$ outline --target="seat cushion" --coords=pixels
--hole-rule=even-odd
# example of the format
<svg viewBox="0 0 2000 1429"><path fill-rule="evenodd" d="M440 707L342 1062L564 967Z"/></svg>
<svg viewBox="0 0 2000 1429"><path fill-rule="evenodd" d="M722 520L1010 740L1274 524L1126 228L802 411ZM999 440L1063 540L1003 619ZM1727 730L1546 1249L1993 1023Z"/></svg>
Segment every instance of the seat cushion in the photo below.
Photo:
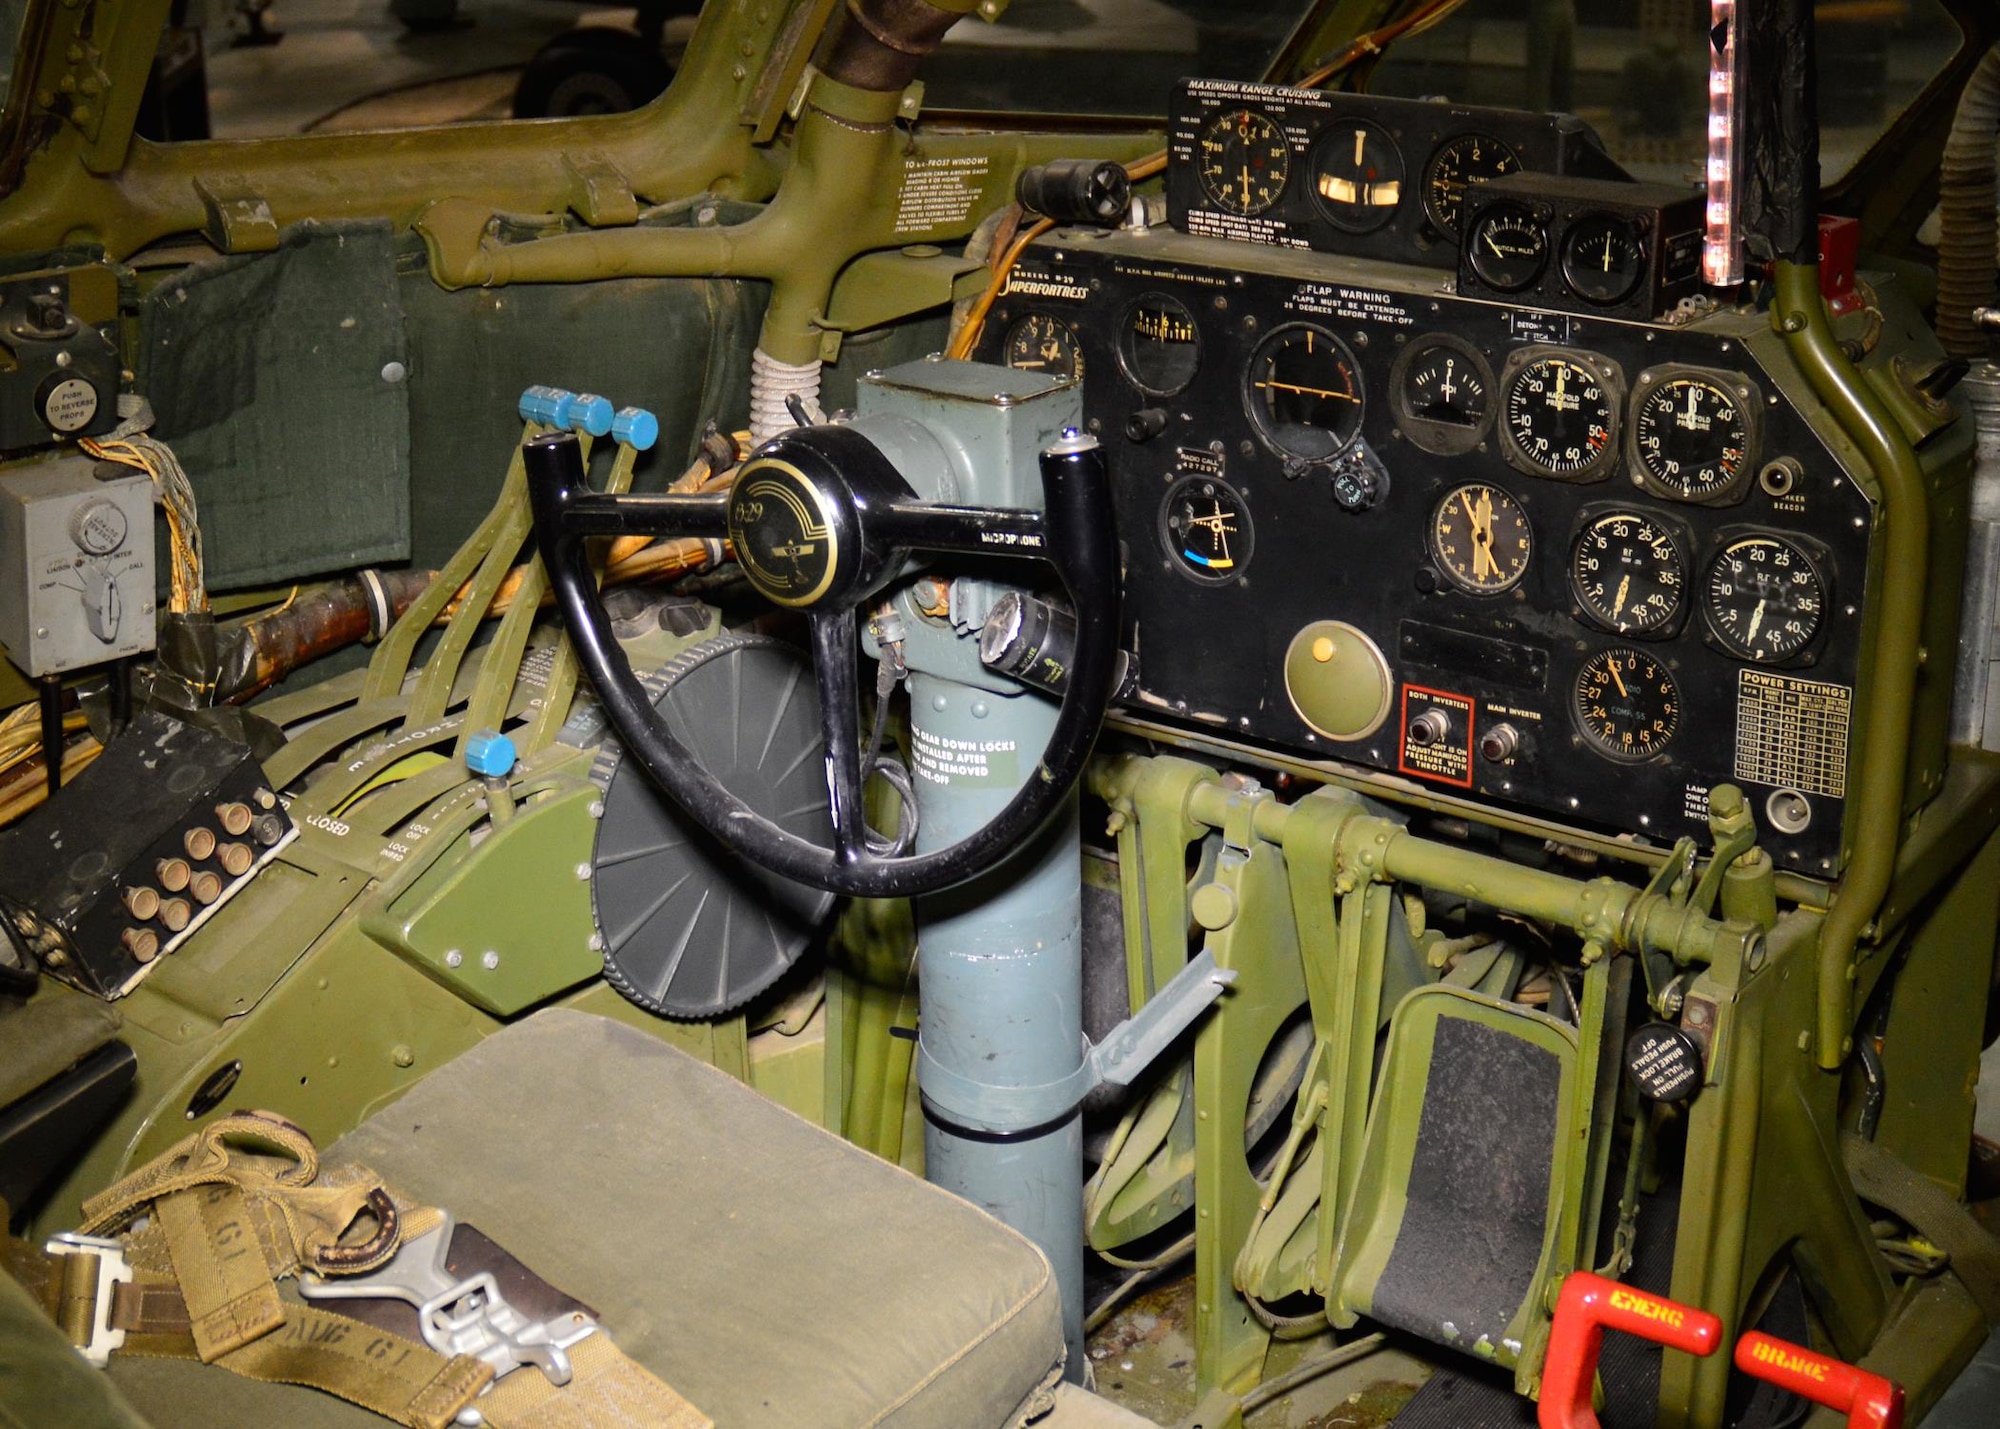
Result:
<svg viewBox="0 0 2000 1429"><path fill-rule="evenodd" d="M719 1428L824 1429L864 1425L948 1429L1005 1425L1060 1361L1062 1340L1058 1294L1047 1261L1032 1244L976 1207L850 1145L638 1029L570 1010L548 1010L495 1034L335 1143L326 1160L364 1162L403 1192L478 1227L551 1283L593 1306L619 1346L712 1417ZM254 1383L210 1366L120 1359L112 1378L159 1429L284 1422L291 1429L365 1429L385 1422L322 1394Z"/></svg>

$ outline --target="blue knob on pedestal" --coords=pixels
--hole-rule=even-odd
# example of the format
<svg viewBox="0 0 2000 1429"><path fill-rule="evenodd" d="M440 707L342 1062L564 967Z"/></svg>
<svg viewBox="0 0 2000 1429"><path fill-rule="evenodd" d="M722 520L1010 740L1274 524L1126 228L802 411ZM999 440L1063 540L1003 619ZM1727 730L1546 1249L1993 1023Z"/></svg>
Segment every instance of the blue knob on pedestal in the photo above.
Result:
<svg viewBox="0 0 2000 1429"><path fill-rule="evenodd" d="M467 740L464 757L466 766L472 773L489 778L504 778L511 773L518 759L517 750L509 737L496 730L485 730L473 733Z"/></svg>
<svg viewBox="0 0 2000 1429"><path fill-rule="evenodd" d="M576 396L564 389L538 384L525 389L517 406L521 420L560 430L570 425Z"/></svg>
<svg viewBox="0 0 2000 1429"><path fill-rule="evenodd" d="M600 438L611 431L614 417L614 410L609 400L599 395L586 393L576 395L566 423L575 430Z"/></svg>
<svg viewBox="0 0 2000 1429"><path fill-rule="evenodd" d="M618 410L613 419L611 430L616 440L639 451L646 451L654 446L659 437L659 423L657 418L647 410L635 406Z"/></svg>

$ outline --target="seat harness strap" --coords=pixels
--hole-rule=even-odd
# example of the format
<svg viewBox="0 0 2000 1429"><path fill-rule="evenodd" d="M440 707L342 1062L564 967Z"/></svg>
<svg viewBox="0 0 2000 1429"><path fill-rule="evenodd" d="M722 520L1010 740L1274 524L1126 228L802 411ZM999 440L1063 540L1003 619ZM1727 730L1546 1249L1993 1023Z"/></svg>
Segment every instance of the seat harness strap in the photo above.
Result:
<svg viewBox="0 0 2000 1429"><path fill-rule="evenodd" d="M510 1310L486 1277L455 1286L418 1308L426 1342L280 1295L278 1281L303 1275L304 1294L365 1299L399 1278L390 1263L407 1241L448 1244L453 1224L443 1212L401 1200L364 1166L324 1168L304 1131L270 1112L247 1112L219 1118L86 1204L80 1232L55 1236L43 1249L9 1241L4 1261L84 1356L102 1367L112 1353L213 1363L249 1379L315 1387L413 1429L483 1422L495 1429L712 1429L707 1417L622 1352L582 1314L552 1352L543 1327ZM508 1373L531 1358L542 1371Z"/></svg>

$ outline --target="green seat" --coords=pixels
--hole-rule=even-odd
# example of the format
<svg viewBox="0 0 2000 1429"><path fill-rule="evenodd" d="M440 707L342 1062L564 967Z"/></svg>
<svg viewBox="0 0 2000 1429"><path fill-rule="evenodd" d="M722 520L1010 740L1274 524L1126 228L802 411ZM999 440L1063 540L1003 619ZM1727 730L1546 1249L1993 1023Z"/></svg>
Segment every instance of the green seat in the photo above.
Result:
<svg viewBox="0 0 2000 1429"><path fill-rule="evenodd" d="M1063 1345L1057 1291L1047 1262L1033 1245L977 1208L853 1147L641 1031L606 1019L551 1009L499 1033L445 1067L335 1144L326 1159L363 1161L403 1191L477 1226L552 1283L593 1306L619 1346L711 1416L719 1426L995 1429L1045 1408ZM315 1391L255 1383L220 1369L185 1362L117 1359L109 1380L155 1429L284 1423L288 1429L376 1429L388 1422ZM1138 1422L1109 1406L1067 1395L1052 1423ZM0 1325L0 1425L23 1402ZM66 1423L57 1389L43 1393L52 1417L22 1423Z"/></svg>

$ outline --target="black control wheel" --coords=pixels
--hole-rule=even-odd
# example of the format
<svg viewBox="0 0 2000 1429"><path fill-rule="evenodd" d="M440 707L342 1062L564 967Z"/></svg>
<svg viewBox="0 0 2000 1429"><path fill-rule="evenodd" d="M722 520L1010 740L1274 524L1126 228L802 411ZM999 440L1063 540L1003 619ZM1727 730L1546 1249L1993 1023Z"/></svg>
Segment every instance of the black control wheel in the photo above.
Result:
<svg viewBox="0 0 2000 1429"><path fill-rule="evenodd" d="M771 871L831 892L868 897L913 897L963 883L998 864L1060 805L1084 767L1111 694L1118 638L1118 564L1106 465L1093 439L1069 438L1041 454L1045 511L949 505L922 501L879 449L860 430L822 425L785 433L757 449L726 494L611 496L589 490L573 433L531 438L524 455L539 547L573 643L627 751L690 817L723 845ZM921 854L886 855L871 851L863 817L855 610L906 569L913 554L957 552L1040 559L1052 566L1077 612L1077 638L1070 676L1042 759L1010 802L990 822L951 846ZM756 813L708 772L660 717L612 633L586 556L585 537L630 535L728 538L750 583L774 603L808 611L832 815L832 847L806 841Z"/></svg>

